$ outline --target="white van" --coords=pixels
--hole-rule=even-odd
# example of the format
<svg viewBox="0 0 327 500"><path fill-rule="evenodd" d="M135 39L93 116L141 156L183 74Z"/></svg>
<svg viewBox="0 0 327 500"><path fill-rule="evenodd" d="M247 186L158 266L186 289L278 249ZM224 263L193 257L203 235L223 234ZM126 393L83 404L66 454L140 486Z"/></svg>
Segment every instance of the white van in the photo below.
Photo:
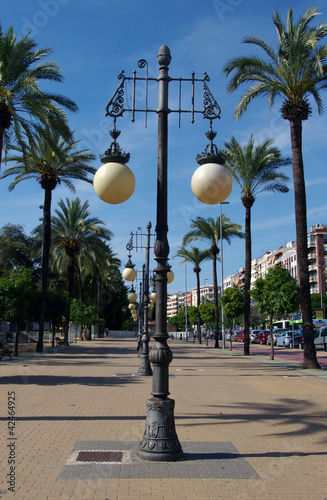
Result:
<svg viewBox="0 0 327 500"><path fill-rule="evenodd" d="M316 349L324 349L326 353L327 351L327 327L321 327L315 334L314 345L315 343Z"/></svg>

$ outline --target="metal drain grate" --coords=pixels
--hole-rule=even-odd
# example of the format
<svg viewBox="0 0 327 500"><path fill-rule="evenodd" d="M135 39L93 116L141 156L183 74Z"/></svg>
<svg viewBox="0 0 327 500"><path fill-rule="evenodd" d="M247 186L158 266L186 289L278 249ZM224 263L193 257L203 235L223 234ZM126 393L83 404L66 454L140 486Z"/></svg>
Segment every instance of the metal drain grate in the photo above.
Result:
<svg viewBox="0 0 327 500"><path fill-rule="evenodd" d="M123 451L82 451L78 453L76 460L78 462L122 462L123 456Z"/></svg>

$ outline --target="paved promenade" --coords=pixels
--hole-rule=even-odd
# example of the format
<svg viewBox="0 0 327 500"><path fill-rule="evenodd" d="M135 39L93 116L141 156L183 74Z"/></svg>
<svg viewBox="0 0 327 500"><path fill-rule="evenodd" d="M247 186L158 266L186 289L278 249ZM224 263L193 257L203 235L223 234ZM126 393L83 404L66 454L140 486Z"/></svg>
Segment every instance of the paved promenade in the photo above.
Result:
<svg viewBox="0 0 327 500"><path fill-rule="evenodd" d="M104 339L55 349L47 348L43 354L27 353L16 359L0 361L0 399L1 441L0 445L1 471L0 500L50 500L201 499L262 499L327 500L327 371L306 371L298 369L297 364L277 359L272 362L260 355L245 357L237 350L231 352L179 341L169 341L174 357L170 367L170 393L176 403L175 416L176 430L184 452L184 460L171 463L146 462L137 458L136 449L145 429L146 401L151 395L151 377L137 376L139 362L135 340Z"/></svg>

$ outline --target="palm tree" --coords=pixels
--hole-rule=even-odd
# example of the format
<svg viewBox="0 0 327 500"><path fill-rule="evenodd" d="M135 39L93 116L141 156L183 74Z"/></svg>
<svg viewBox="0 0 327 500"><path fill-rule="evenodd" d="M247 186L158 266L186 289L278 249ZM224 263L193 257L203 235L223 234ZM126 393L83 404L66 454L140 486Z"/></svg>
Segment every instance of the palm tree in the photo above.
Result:
<svg viewBox="0 0 327 500"><path fill-rule="evenodd" d="M89 203L87 201L82 204L79 198L71 201L66 198L66 203L61 199L58 204L59 208L55 210L56 215L52 220L52 247L55 265L55 269L67 272L67 290L70 298L72 298L75 269L79 269L78 260L82 256L86 257L90 254L96 252L96 250L103 241L109 241L113 235L111 231L104 227L104 222L95 217L90 217ZM65 327L64 331L65 341L65 345L68 345L69 314L65 321Z"/></svg>
<svg viewBox="0 0 327 500"><path fill-rule="evenodd" d="M200 273L201 271L200 264L211 257L210 251L208 249L201 251L196 247L191 246L191 250L187 250L183 245L178 251L174 257L178 257L182 258L181 265L185 262L191 262L194 266L193 270L196 274L197 288L197 320L198 318L197 327L199 343L202 344L201 335L201 327L200 308L199 310L200 302Z"/></svg>
<svg viewBox="0 0 327 500"><path fill-rule="evenodd" d="M311 113L311 108L308 98L312 97L316 104L320 114L323 108L320 91L326 89L327 75L326 67L327 57L327 46L320 43L327 34L327 23L314 27L308 26L318 13L314 5L305 12L298 22L294 23L292 9L288 9L286 27L282 22L278 13L274 10L273 21L277 30L278 44L278 51L262 40L255 37L246 38L244 42L260 47L265 53L266 58L241 56L227 63L224 69L227 76L234 73L228 85L228 90L232 93L245 83L250 85L241 98L235 110L234 117L239 118L247 108L248 104L257 96L268 96L268 101L270 108L277 97L281 97L283 101L281 109L282 118L290 122L290 126L295 203L297 254L301 300L301 307L303 322L304 344L303 368L320 368L316 356L311 306L307 248L307 224L306 197L302 149L302 122L308 119Z"/></svg>
<svg viewBox="0 0 327 500"><path fill-rule="evenodd" d="M83 270L86 275L91 277L92 283L92 297L96 295L96 308L98 319L103 309L101 299L104 288L110 293L116 291L122 279L121 273L119 269L121 262L112 251L105 241L99 241L99 244L89 252L87 257L84 261ZM99 331L99 323L98 325L98 333Z"/></svg>
<svg viewBox="0 0 327 500"><path fill-rule="evenodd" d="M234 179L239 185L241 189L241 200L245 208L245 259L244 294L244 355L250 355L250 341L249 337L250 319L250 300L251 262L252 258L251 253L252 244L251 239L251 209L258 194L263 191L282 192L288 192L288 188L285 184L289 179L286 175L279 171L279 168L290 164L290 159L282 157L278 148L273 146L273 141L268 139L255 147L253 138L251 135L249 142L243 146L233 137L230 142L225 143L225 151L226 161L225 165L229 170Z"/></svg>
<svg viewBox="0 0 327 500"><path fill-rule="evenodd" d="M51 241L51 211L52 191L63 182L72 192L76 191L71 179L82 180L91 184L93 179L88 177L88 173L94 175L96 169L88 164L94 159L94 155L90 154L87 150L78 150L76 141L67 141L56 131L47 126L37 130L31 138L29 145L25 147L24 154L19 147L12 147L18 152L8 157L9 161L16 163L5 170L2 177L15 176L14 180L9 187L10 192L19 182L29 179L36 179L44 190L42 237L42 263L41 286L41 309L39 325L39 337L36 349L40 353L43 349L43 342L44 320L46 305L46 298L48 277L49 257Z"/></svg>
<svg viewBox="0 0 327 500"><path fill-rule="evenodd" d="M66 117L62 109L62 106L70 111L77 111L77 105L71 100L61 95L41 91L39 84L40 80L62 82L63 78L59 65L52 61L46 61L42 60L52 54L52 49L47 47L37 49L37 43L27 34L23 39L18 39L11 26L5 34L0 23L0 148L0 168L4 144L8 146L11 136L23 149L24 145L24 137L30 138L34 129L34 125L39 123L48 124L62 132L68 138L69 130L66 124Z"/></svg>
<svg viewBox="0 0 327 500"><path fill-rule="evenodd" d="M215 316L215 347L219 348L218 333L218 295L217 272L217 258L219 251L218 244L219 240L224 239L230 244L231 237L245 238L242 230L241 225L232 223L228 217L222 215L222 219L221 223L222 229L222 234L220 234L220 216L216 220L210 217L206 219L199 216L195 219L191 221L191 230L184 236L182 245L185 246L193 241L206 241L210 246L209 250L212 256L213 262L213 276L214 294Z"/></svg>

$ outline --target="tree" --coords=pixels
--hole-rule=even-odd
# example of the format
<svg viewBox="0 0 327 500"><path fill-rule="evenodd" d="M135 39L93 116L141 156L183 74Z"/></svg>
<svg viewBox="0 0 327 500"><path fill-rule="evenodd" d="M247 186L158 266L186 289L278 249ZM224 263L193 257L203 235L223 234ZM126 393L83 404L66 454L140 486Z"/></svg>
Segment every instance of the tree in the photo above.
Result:
<svg viewBox="0 0 327 500"><path fill-rule="evenodd" d="M5 34L0 23L0 152L0 167L4 144L9 145L11 137L24 149L25 145L25 136L29 139L32 135L34 126L40 123L47 124L59 130L67 137L71 134L66 124L66 117L63 111L62 106L70 111L77 111L77 105L69 99L61 95L40 90L39 84L42 80L62 83L63 79L58 63L43 60L53 53L51 48L37 48L37 44L28 34L20 40L14 32L12 25Z"/></svg>
<svg viewBox="0 0 327 500"><path fill-rule="evenodd" d="M320 293L318 294L311 294L311 304L314 317L316 314L316 309L321 309L321 298L322 300L322 306L325 312L327 309L327 298L326 296L322 296L322 298Z"/></svg>
<svg viewBox="0 0 327 500"><path fill-rule="evenodd" d="M193 241L204 241L210 245L210 251L213 261L213 276L214 294L215 316L215 347L219 348L218 333L218 294L217 271L217 260L219 251L218 244L219 240L223 239L230 244L231 238L234 237L243 238L244 234L242 233L240 225L232 223L229 218L223 215L222 220L220 224L220 216L216 219L210 218L206 219L199 216L195 219L191 221L191 230L184 236L182 244L184 247ZM220 233L220 225L222 225L222 236Z"/></svg>
<svg viewBox="0 0 327 500"><path fill-rule="evenodd" d="M72 299L70 306L70 318L72 322L76 324L80 324L82 328L85 327L89 327L89 328L97 323L99 319L95 307L84 303L77 299Z"/></svg>
<svg viewBox="0 0 327 500"><path fill-rule="evenodd" d="M270 344L271 346L270 359L274 359L273 324L273 319L274 315L288 314L297 311L300 303L300 290L296 279L292 277L290 273L285 267L279 266L275 266L269 270L265 277L256 280L254 287L251 291L251 295L257 303L259 312L268 316L270 324Z"/></svg>
<svg viewBox="0 0 327 500"><path fill-rule="evenodd" d="M41 311L39 323L39 336L37 346L37 351L43 351L43 345L44 317L45 315L51 236L51 211L52 191L63 182L71 191L75 191L72 179L92 183L92 179L88 177L89 174L94 175L96 169L88 164L94 159L94 155L85 150L77 150L77 142L72 140L68 141L63 138L60 133L46 126L38 130L31 139L29 144L22 153L19 147L12 147L18 152L8 157L9 161L15 162L14 166L7 168L2 177L15 176L14 180L9 187L10 192L19 182L30 179L36 179L44 191L42 236L39 240L42 244L41 297Z"/></svg>
<svg viewBox="0 0 327 500"><path fill-rule="evenodd" d="M207 326L208 327L213 328L215 323L215 307L213 303L211 302L207 302L200 304L199 308L201 319L202 324L206 324Z"/></svg>
<svg viewBox="0 0 327 500"><path fill-rule="evenodd" d="M18 356L19 334L21 330L23 321L35 312L37 293L36 287L32 279L32 269L21 267L12 270L7 277L0 278L0 316L6 321L12 321L16 322L15 356Z"/></svg>
<svg viewBox="0 0 327 500"><path fill-rule="evenodd" d="M109 241L112 236L112 232L104 227L104 222L95 217L90 217L89 203L87 201L82 204L79 198L71 201L66 197L66 202L61 199L58 204L59 208L55 210L56 215L52 220L52 248L53 252L55 269L67 275L67 290L70 298L73 298L73 286L75 269L79 268L78 260L82 255L86 256L92 252L104 241ZM68 345L69 314L65 321L64 340L66 345Z"/></svg>
<svg viewBox="0 0 327 500"><path fill-rule="evenodd" d="M120 269L121 262L112 251L109 245L104 241L99 241L97 245L91 250L83 260L83 269L85 276L83 283L91 281L91 289L89 295L90 304L96 303L96 310L99 319L104 317L104 306L110 304L111 313L113 317L115 307L112 302L112 295L115 294L117 299L120 292L125 290ZM119 310L121 310L121 301L118 305ZM97 328L99 333L99 322ZM84 301L86 299L83 293ZM94 298L96 295L96 301Z"/></svg>
<svg viewBox="0 0 327 500"><path fill-rule="evenodd" d="M177 330L182 331L186 330L185 329L186 315L185 310L185 306L181 307L176 316L169 317L169 323L177 328Z"/></svg>
<svg viewBox="0 0 327 500"><path fill-rule="evenodd" d="M24 231L23 226L12 224L5 224L0 231L0 276L8 275L12 269L23 266L29 268L33 268L33 261L31 256L32 248L32 239L27 236Z"/></svg>
<svg viewBox="0 0 327 500"><path fill-rule="evenodd" d="M210 258L210 251L208 250L200 251L199 248L191 246L191 250L188 250L184 247L180 247L180 248L174 257L178 257L182 258L181 264L188 262L192 263L194 267L193 270L196 275L197 289L197 323L198 339L200 344L202 343L201 336L201 327L200 308L199 310L200 302L200 273L201 271L200 264L206 260Z"/></svg>
<svg viewBox="0 0 327 500"><path fill-rule="evenodd" d="M289 158L283 158L278 148L273 146L273 140L267 139L255 147L253 138L251 135L249 142L243 146L233 137L230 142L225 143L226 166L241 189L241 200L245 209L245 268L244 291L244 355L250 355L250 339L249 335L250 321L250 295L252 250L251 231L251 210L256 197L259 193L264 191L281 192L285 193L289 191L286 182L289 178L278 169L290 163Z"/></svg>
<svg viewBox="0 0 327 500"><path fill-rule="evenodd" d="M327 75L326 67L327 57L327 45L321 43L327 33L327 23L313 27L309 26L318 14L316 7L312 5L297 22L293 23L293 12L291 8L287 12L286 27L282 22L278 13L274 10L273 21L277 30L278 44L277 51L265 42L257 37L249 37L244 40L245 43L253 44L263 50L265 54L264 59L257 56L241 56L227 63L224 69L227 76L233 73L227 88L231 93L244 84L249 84L249 87L242 96L235 110L234 117L239 118L247 108L248 104L257 96L268 96L269 107L273 106L276 96L283 99L281 110L282 118L289 121L290 125L295 205L297 255L301 300L301 308L303 321L304 353L303 368L320 368L316 355L314 343L314 332L313 328L308 265L306 196L302 148L302 122L308 119L312 112L309 100L311 96L317 105L318 113L322 112L323 107L321 97L321 91L326 89Z"/></svg>
<svg viewBox="0 0 327 500"><path fill-rule="evenodd" d="M244 311L244 295L238 287L234 286L235 287L230 287L226 289L220 299L224 309L224 313L226 317L229 324L230 344L230 350L232 350L232 337L231 333L233 324L233 321L237 319Z"/></svg>

